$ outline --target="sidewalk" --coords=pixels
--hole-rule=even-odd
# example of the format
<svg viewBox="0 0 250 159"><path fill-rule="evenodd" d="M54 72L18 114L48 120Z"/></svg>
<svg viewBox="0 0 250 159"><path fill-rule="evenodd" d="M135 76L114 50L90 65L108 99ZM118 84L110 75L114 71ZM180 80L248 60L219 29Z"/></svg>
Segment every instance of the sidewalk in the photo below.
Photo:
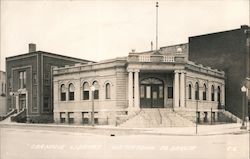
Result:
<svg viewBox="0 0 250 159"><path fill-rule="evenodd" d="M195 126L189 127L171 127L149 128L124 128L107 125L108 126L98 126L98 125L93 127L91 126L74 125L54 124L32 124L22 123L8 122L4 121L6 122L0 122L0 128L14 128L44 130L60 131L81 132L93 134L106 135L114 134L117 135L141 135L139 134L148 135L157 135L188 136L192 136L199 135L197 136L217 135L234 134L238 134L249 133L249 128L248 126L248 130L242 130L240 129L241 125L240 123L224 124L214 125L198 125L197 129L198 133L196 135L196 128Z"/></svg>

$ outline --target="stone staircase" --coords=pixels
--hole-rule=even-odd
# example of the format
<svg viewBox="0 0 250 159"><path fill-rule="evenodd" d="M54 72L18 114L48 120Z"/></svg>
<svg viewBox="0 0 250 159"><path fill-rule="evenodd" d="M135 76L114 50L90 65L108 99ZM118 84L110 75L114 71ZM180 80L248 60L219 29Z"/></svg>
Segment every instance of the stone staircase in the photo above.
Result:
<svg viewBox="0 0 250 159"><path fill-rule="evenodd" d="M184 118L173 111L172 109L161 108L159 109L141 109L139 113L131 118L120 124L120 127L139 128L161 127L169 127L188 126L192 126L195 124L189 120Z"/></svg>
<svg viewBox="0 0 250 159"><path fill-rule="evenodd" d="M11 118L9 117L17 113L17 110L15 109L13 109L6 114L7 115L0 116L0 121L2 121L8 118Z"/></svg>
<svg viewBox="0 0 250 159"><path fill-rule="evenodd" d="M219 113L218 116L218 121L221 122L225 122L236 123L240 123L242 120L230 112L225 110L222 110L217 113Z"/></svg>

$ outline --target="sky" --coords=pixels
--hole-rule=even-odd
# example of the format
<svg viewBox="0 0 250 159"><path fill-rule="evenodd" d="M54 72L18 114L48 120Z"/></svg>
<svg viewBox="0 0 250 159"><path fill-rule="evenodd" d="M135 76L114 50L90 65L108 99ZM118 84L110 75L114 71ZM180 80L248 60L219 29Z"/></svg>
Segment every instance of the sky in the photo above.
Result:
<svg viewBox="0 0 250 159"><path fill-rule="evenodd" d="M0 70L5 70L5 58L11 56L22 54L28 52L28 43L35 43L37 46L37 50L45 51L89 60L98 61L116 57L127 56L129 52L134 48L137 52L150 50L152 40L155 46L156 26L156 13L155 0L105 0L101 1L87 0L1 0L0 42ZM158 17L159 26L158 24L159 47L188 42L188 37L210 33L240 28L241 25L249 25L249 0L158 0L159 4Z"/></svg>

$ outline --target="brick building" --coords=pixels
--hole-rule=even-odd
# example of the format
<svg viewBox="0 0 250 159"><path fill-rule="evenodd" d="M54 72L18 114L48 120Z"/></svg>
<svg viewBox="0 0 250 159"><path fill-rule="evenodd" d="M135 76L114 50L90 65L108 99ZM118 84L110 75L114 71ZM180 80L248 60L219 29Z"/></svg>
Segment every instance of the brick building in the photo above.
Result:
<svg viewBox="0 0 250 159"><path fill-rule="evenodd" d="M36 44L29 44L29 53L19 55L6 58L6 74L8 83L7 84L7 111L15 111L16 113L13 118L15 120L30 120L34 122L52 121L53 117L53 78L52 71L53 67L59 67L67 65L73 65L76 63L86 63L90 61L69 57L60 55L42 51L36 51Z"/></svg>
<svg viewBox="0 0 250 159"><path fill-rule="evenodd" d="M189 40L189 56L190 60L199 63L213 67L225 71L226 77L225 76L226 94L226 109L241 117L242 113L242 95L241 88L243 84L247 86L250 90L250 68L249 63L250 59L249 50L249 27L244 24L241 28L237 29L220 32L203 35L190 37ZM250 100L250 92L248 98ZM250 109L248 109L249 113L250 115Z"/></svg>
<svg viewBox="0 0 250 159"><path fill-rule="evenodd" d="M0 71L0 115L2 115L6 114L7 110L6 109L6 73L4 71Z"/></svg>

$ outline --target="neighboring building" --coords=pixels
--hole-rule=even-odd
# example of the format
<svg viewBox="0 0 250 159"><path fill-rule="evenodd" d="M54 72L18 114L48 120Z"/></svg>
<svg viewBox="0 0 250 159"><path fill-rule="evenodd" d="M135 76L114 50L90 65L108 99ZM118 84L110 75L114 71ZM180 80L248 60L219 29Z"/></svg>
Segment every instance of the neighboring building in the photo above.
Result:
<svg viewBox="0 0 250 159"><path fill-rule="evenodd" d="M191 37L189 39L189 59L192 61L204 64L205 65L225 71L226 76L225 80L226 90L226 109L240 117L242 117L242 99L243 93L241 92L241 88L244 83L248 88L248 92L250 92L250 66L249 65L250 59L249 48L250 28L245 25L238 29L220 32L203 35ZM248 103L248 111L250 115L250 103ZM250 93L249 94L248 98L250 101Z"/></svg>
<svg viewBox="0 0 250 159"><path fill-rule="evenodd" d="M0 115L2 115L6 114L7 110L6 109L6 73L2 71L0 71Z"/></svg>
<svg viewBox="0 0 250 159"><path fill-rule="evenodd" d="M32 122L47 122L53 120L53 79L52 71L53 67L58 67L68 65L73 65L76 63L86 63L90 61L55 54L41 51L36 51L36 44L29 44L29 53L19 55L6 58L7 86L7 107L8 111L15 111L18 113L14 115L14 120L18 120L22 121L29 120Z"/></svg>
<svg viewBox="0 0 250 159"><path fill-rule="evenodd" d="M183 118L181 122L187 122L184 118L189 118L195 122L196 110L196 106L198 106L198 116L199 120L204 122L213 121L218 121L220 117L219 113L224 111L223 109L225 102L225 93L224 72L197 64L188 60L188 44L182 44L166 47L162 47L158 52L152 51L139 53L131 52L128 57L122 57L94 63L56 68L53 69L54 83L54 120L58 123L66 123L89 124L91 120L92 105L94 103L95 121L101 124L120 124L129 119L136 120L136 116L140 116L137 121L133 122L137 124L146 118L150 122L156 120L161 116L161 122L170 121L172 125L179 120L178 118ZM90 87L95 85L95 90L92 95ZM172 113L177 113L171 119ZM118 120L123 117L124 121ZM92 98L94 98L94 102L92 103Z"/></svg>

